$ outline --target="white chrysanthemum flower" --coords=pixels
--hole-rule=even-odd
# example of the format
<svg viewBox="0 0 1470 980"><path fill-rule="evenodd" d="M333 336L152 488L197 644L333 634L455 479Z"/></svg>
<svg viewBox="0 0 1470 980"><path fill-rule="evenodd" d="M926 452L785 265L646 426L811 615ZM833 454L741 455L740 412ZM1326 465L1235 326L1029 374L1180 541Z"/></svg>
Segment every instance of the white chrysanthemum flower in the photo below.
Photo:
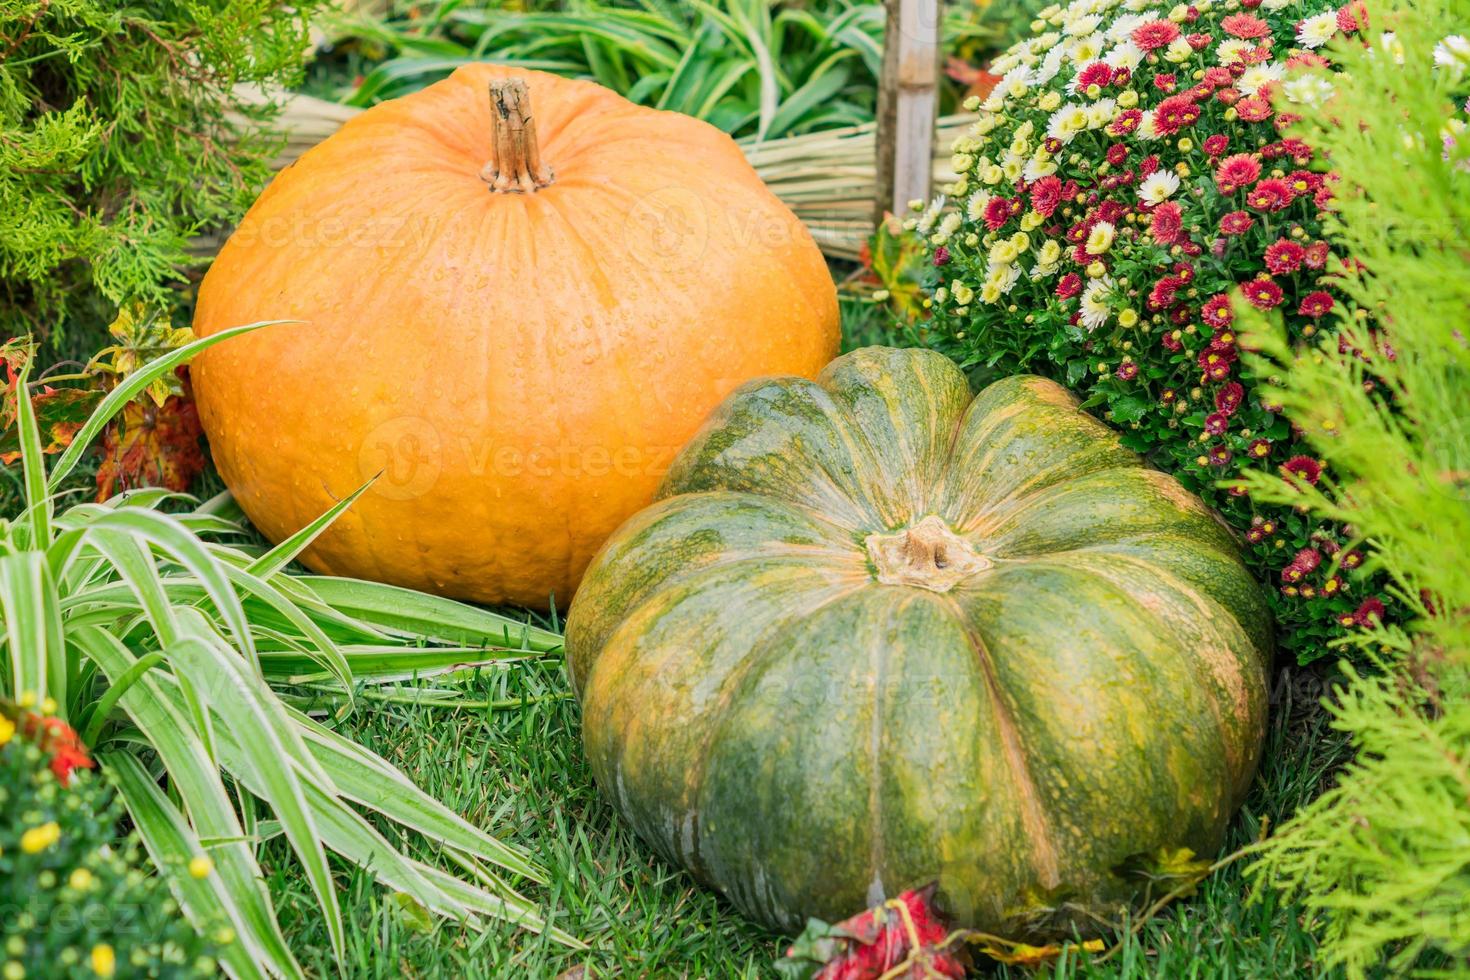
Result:
<svg viewBox="0 0 1470 980"><path fill-rule="evenodd" d="M1166 200L1178 190L1180 185L1180 178L1171 170L1159 170L1150 175L1141 182L1138 188L1138 196L1139 200L1149 205L1157 205Z"/></svg>
<svg viewBox="0 0 1470 980"><path fill-rule="evenodd" d="M1305 48L1313 49L1321 47L1330 41L1337 32L1336 12L1328 11L1305 19L1297 27L1296 36L1298 43Z"/></svg>
<svg viewBox="0 0 1470 980"><path fill-rule="evenodd" d="M1058 171L1058 166L1054 159L1037 154L1027 164L1022 175L1024 180L1028 183L1032 183L1044 177L1054 174Z"/></svg>
<svg viewBox="0 0 1470 980"><path fill-rule="evenodd" d="M1157 128L1153 112L1145 111L1138 126L1136 133L1139 138L1146 141L1151 141L1159 139L1161 135Z"/></svg>
<svg viewBox="0 0 1470 980"><path fill-rule="evenodd" d="M952 282L951 291L951 295L956 305L961 307L968 306L973 299L974 294L972 288L967 284L962 281L957 281Z"/></svg>
<svg viewBox="0 0 1470 980"><path fill-rule="evenodd" d="M1134 29L1141 24L1148 21L1145 17L1135 14L1125 14L1116 18L1106 31L1105 34L1108 39L1115 42L1122 42L1130 39Z"/></svg>
<svg viewBox="0 0 1470 980"><path fill-rule="evenodd" d="M1011 264L1006 266L991 270L988 280L986 285L993 285L1000 295L1006 295L1013 289L1019 279L1021 269L1017 265Z"/></svg>
<svg viewBox="0 0 1470 980"><path fill-rule="evenodd" d="M1002 239L991 246L987 256L987 263L989 271L993 274L996 269L1012 264L1019 256L1020 250L1011 239Z"/></svg>
<svg viewBox="0 0 1470 980"><path fill-rule="evenodd" d="M1019 66L1010 71L997 85L997 89L1002 91L1007 99L1018 99L1025 95L1029 87L1029 69L1023 66Z"/></svg>
<svg viewBox="0 0 1470 980"><path fill-rule="evenodd" d="M1186 38L1181 36L1170 42L1164 52L1164 59L1175 64L1181 64L1194 56L1194 50Z"/></svg>
<svg viewBox="0 0 1470 980"><path fill-rule="evenodd" d="M1100 129L1109 124L1117 113L1117 103L1115 99L1109 98L1104 98L1096 101L1087 108L1088 116L1088 125L1090 129Z"/></svg>
<svg viewBox="0 0 1470 980"><path fill-rule="evenodd" d="M1116 236L1116 228L1111 222L1102 221L1095 223L1089 234L1084 247L1087 254L1097 256L1105 254L1111 246Z"/></svg>
<svg viewBox="0 0 1470 980"><path fill-rule="evenodd" d="M1273 12L1281 10L1293 4L1297 0L1263 0L1261 7L1264 11Z"/></svg>
<svg viewBox="0 0 1470 980"><path fill-rule="evenodd" d="M1434 63L1439 66L1454 69L1457 73L1470 67L1470 41L1461 35L1451 35L1444 38L1434 49L1433 53Z"/></svg>
<svg viewBox="0 0 1470 980"><path fill-rule="evenodd" d="M1243 95L1252 96L1258 94L1261 89L1271 84L1279 82L1285 78L1286 71L1282 64L1275 62L1270 62L1247 67L1237 81L1236 87Z"/></svg>
<svg viewBox="0 0 1470 980"><path fill-rule="evenodd" d="M1125 0L1123 5L1126 10L1139 13L1149 12L1154 5L1154 0Z"/></svg>
<svg viewBox="0 0 1470 980"><path fill-rule="evenodd" d="M1244 55L1253 50L1253 46L1250 42L1236 38L1227 38L1216 47L1216 56L1222 66L1229 66L1243 59Z"/></svg>
<svg viewBox="0 0 1470 980"><path fill-rule="evenodd" d="M961 226L963 218L957 211L952 211L945 214L939 223L939 232L946 235L953 235Z"/></svg>
<svg viewBox="0 0 1470 980"><path fill-rule="evenodd" d="M1106 324L1111 314L1111 308L1106 298L1115 284L1109 277L1099 277L1089 282L1080 299L1080 318L1083 325L1091 332Z"/></svg>
<svg viewBox="0 0 1470 980"><path fill-rule="evenodd" d="M1333 96L1335 90L1330 81L1318 74L1311 73L1299 75L1282 84L1282 94L1292 103L1316 106L1322 104Z"/></svg>
<svg viewBox="0 0 1470 980"><path fill-rule="evenodd" d="M1037 251L1037 257L1039 264L1047 266L1054 266L1058 265L1063 255L1062 245L1056 239L1047 239Z"/></svg>
<svg viewBox="0 0 1470 980"><path fill-rule="evenodd" d="M1086 109L1079 105L1071 104L1063 106L1048 119L1047 136L1058 140L1064 144L1069 143L1075 136L1088 128L1089 118Z"/></svg>
<svg viewBox="0 0 1470 980"><path fill-rule="evenodd" d="M923 234L928 234L933 227L941 212L943 202L941 198L936 198L922 214L918 219L915 226L918 231Z"/></svg>
<svg viewBox="0 0 1470 980"><path fill-rule="evenodd" d="M1104 38L1099 34L1092 34L1085 37L1079 38L1073 42L1067 54L1075 64L1083 64L1100 58L1104 44Z"/></svg>
<svg viewBox="0 0 1470 980"><path fill-rule="evenodd" d="M1103 59L1105 63L1114 68L1126 68L1131 72L1135 71L1145 58L1145 53L1135 44L1130 40L1125 40L1114 47Z"/></svg>
<svg viewBox="0 0 1470 980"><path fill-rule="evenodd" d="M1043 85L1054 79L1066 62L1068 49L1058 44L1050 49L1040 65L1034 69L1034 76L1033 80L1036 85Z"/></svg>
<svg viewBox="0 0 1470 980"><path fill-rule="evenodd" d="M966 218L972 222L983 221L986 209L993 195L984 190L978 190L968 198L965 210Z"/></svg>
<svg viewBox="0 0 1470 980"><path fill-rule="evenodd" d="M1101 23L1101 16L1087 14L1068 21L1063 28L1063 33L1068 36L1075 37L1083 37L1094 33Z"/></svg>

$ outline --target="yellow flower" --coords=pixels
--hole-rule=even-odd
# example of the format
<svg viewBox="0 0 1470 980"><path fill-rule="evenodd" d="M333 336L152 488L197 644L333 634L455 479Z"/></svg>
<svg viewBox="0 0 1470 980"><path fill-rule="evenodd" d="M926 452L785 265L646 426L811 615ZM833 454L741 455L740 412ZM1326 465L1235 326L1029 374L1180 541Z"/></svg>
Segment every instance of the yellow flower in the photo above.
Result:
<svg viewBox="0 0 1470 980"><path fill-rule="evenodd" d="M17 699L17 703L20 708L29 709L35 706L37 699L36 694L31 691L26 691L21 693Z"/></svg>
<svg viewBox="0 0 1470 980"><path fill-rule="evenodd" d="M1020 222L1020 225L1023 231L1028 231L1033 230L1045 222L1045 218L1038 212L1032 210L1023 215Z"/></svg>
<svg viewBox="0 0 1470 980"><path fill-rule="evenodd" d="M16 729L14 723L4 716L0 716L0 745L4 745L8 743L14 735Z"/></svg>
<svg viewBox="0 0 1470 980"><path fill-rule="evenodd" d="M36 854L55 844L60 839L60 829L57 823L53 822L48 823L26 830L21 836L21 849L28 854Z"/></svg>
<svg viewBox="0 0 1470 980"><path fill-rule="evenodd" d="M1038 104L1040 109L1047 112L1052 112L1059 108L1063 99L1058 91L1052 90L1041 97Z"/></svg>
<svg viewBox="0 0 1470 980"><path fill-rule="evenodd" d="M1126 89L1121 92L1117 98L1118 105L1123 108L1134 108L1138 103L1139 97L1136 91L1132 89Z"/></svg>
<svg viewBox="0 0 1470 980"><path fill-rule="evenodd" d="M1116 232L1115 226L1110 222L1100 220L1093 228L1089 234L1085 248L1086 253L1090 255L1101 255L1107 252L1114 240Z"/></svg>
<svg viewBox="0 0 1470 980"><path fill-rule="evenodd" d="M86 891L93 885L94 877L87 868L78 867L70 875L68 881L70 887L77 891Z"/></svg>
<svg viewBox="0 0 1470 980"><path fill-rule="evenodd" d="M1131 308L1122 310L1119 314L1118 318L1120 325L1126 328L1135 326L1139 320L1139 316L1137 312Z"/></svg>
<svg viewBox="0 0 1470 980"><path fill-rule="evenodd" d="M49 716L55 714L57 707L56 701L49 697L47 697L41 702L40 711L41 715Z"/></svg>
<svg viewBox="0 0 1470 980"><path fill-rule="evenodd" d="M102 943L93 947L90 956L91 966L94 973L101 977L110 977L114 975L116 967L116 955L112 946Z"/></svg>
<svg viewBox="0 0 1470 980"><path fill-rule="evenodd" d="M1038 254L1038 262L1043 265L1056 265L1060 259L1062 253L1062 249L1059 243L1053 239L1048 239L1041 247Z"/></svg>
<svg viewBox="0 0 1470 980"><path fill-rule="evenodd" d="M1087 266L1085 270L1086 274L1091 278L1099 278L1105 275L1106 271L1106 266L1101 262L1095 261Z"/></svg>

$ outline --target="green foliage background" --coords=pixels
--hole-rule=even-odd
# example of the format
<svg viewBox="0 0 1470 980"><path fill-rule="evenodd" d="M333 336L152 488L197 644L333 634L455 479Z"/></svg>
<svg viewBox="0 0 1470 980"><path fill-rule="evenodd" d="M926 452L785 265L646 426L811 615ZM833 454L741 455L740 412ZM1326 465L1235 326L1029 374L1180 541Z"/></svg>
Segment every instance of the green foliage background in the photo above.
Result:
<svg viewBox="0 0 1470 980"><path fill-rule="evenodd" d="M307 18L323 0L134 0L0 0L0 317L11 334L28 330L54 338L78 322L107 323L109 308L131 299L165 303L193 264L188 253L189 238L199 230L237 217L269 177L267 162L277 139L256 127L236 127L230 117L261 120L276 110L240 100L235 85L294 81L307 47Z"/></svg>
<svg viewBox="0 0 1470 980"><path fill-rule="evenodd" d="M1334 485L1294 491L1273 474L1253 473L1251 493L1353 527L1413 620L1367 639L1369 670L1350 671L1347 686L1330 705L1334 726L1351 737L1357 754L1333 786L1267 842L1254 874L1298 898L1324 921L1323 961L1355 977L1369 975L1383 962L1396 974L1470 977L1470 567L1463 556L1470 533L1470 201L1470 45L1435 46L1470 22L1470 0L1388 0L1373 7L1368 43L1338 44L1337 99L1304 120L1301 134L1326 150L1343 180L1331 231L1363 265L1338 277L1349 306L1338 319L1342 344L1295 345L1256 316L1257 367L1282 378L1281 398L1323 460ZM1440 959L1438 969L1418 969L1427 952Z"/></svg>

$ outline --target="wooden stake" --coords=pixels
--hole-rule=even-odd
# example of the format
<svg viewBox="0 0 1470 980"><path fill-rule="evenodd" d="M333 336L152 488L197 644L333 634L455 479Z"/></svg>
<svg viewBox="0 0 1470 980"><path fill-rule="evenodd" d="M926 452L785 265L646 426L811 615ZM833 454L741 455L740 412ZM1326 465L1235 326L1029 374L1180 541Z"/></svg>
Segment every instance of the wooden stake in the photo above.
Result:
<svg viewBox="0 0 1470 980"><path fill-rule="evenodd" d="M910 201L930 197L938 90L941 14L941 0L884 0L887 15L878 105L877 196L875 203L875 225L886 211L901 215Z"/></svg>

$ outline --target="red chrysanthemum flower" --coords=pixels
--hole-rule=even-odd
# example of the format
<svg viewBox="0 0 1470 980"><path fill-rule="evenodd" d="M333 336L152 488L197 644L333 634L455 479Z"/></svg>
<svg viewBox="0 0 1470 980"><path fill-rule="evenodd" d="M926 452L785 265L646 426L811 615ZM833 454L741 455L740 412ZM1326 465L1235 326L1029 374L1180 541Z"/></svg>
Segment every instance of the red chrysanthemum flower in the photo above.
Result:
<svg viewBox="0 0 1470 980"><path fill-rule="evenodd" d="M1177 290L1185 284L1174 276L1165 276L1153 285L1148 298L1147 303L1150 308L1156 310L1165 309L1173 305L1176 299Z"/></svg>
<svg viewBox="0 0 1470 980"><path fill-rule="evenodd" d="M1252 441L1247 448L1247 454L1254 459L1263 459L1270 455L1271 447L1271 442L1263 438L1259 438Z"/></svg>
<svg viewBox="0 0 1470 980"><path fill-rule="evenodd" d="M1124 110L1118 113L1114 117L1105 130L1111 137L1121 137L1135 132L1141 124L1143 116L1142 111L1135 108Z"/></svg>
<svg viewBox="0 0 1470 980"><path fill-rule="evenodd" d="M1322 470L1320 462L1308 456L1300 455L1290 458L1281 468L1283 473L1301 480L1310 485L1315 485L1320 478Z"/></svg>
<svg viewBox="0 0 1470 980"><path fill-rule="evenodd" d="M1241 13L1227 16L1221 21L1221 27L1229 34L1238 38L1252 40L1264 38L1270 35L1271 31L1269 25L1263 20L1250 14Z"/></svg>
<svg viewBox="0 0 1470 980"><path fill-rule="evenodd" d="M1076 85L1079 90L1086 90L1090 85L1106 86L1112 81L1112 68L1102 61L1093 61L1078 73Z"/></svg>
<svg viewBox="0 0 1470 980"><path fill-rule="evenodd" d="M1307 267L1320 270L1324 268L1330 255L1330 249L1328 243L1324 241L1318 241L1306 247L1304 258L1304 263Z"/></svg>
<svg viewBox="0 0 1470 980"><path fill-rule="evenodd" d="M1344 5L1337 13L1336 18L1338 29L1346 33L1353 33L1368 26L1368 14L1366 4L1359 0Z"/></svg>
<svg viewBox="0 0 1470 980"><path fill-rule="evenodd" d="M1227 236L1235 236L1243 234L1253 226L1255 220L1248 212L1241 210L1236 210L1223 215L1220 222L1220 232Z"/></svg>
<svg viewBox="0 0 1470 980"><path fill-rule="evenodd" d="M1309 573L1319 567L1322 559L1320 552L1316 548L1306 547L1298 551L1292 560L1292 564L1297 565Z"/></svg>
<svg viewBox="0 0 1470 980"><path fill-rule="evenodd" d="M1230 375L1232 366L1238 357L1233 347L1219 347L1212 345L1201 351L1197 362L1207 378L1216 381L1225 381Z"/></svg>
<svg viewBox="0 0 1470 980"><path fill-rule="evenodd" d="M1252 183L1261 175L1261 165L1252 155L1241 153L1226 157L1220 161L1215 171L1216 182L1222 194L1230 194L1242 187Z"/></svg>
<svg viewBox="0 0 1470 980"><path fill-rule="evenodd" d="M1238 89L1231 87L1217 89L1214 98L1224 105L1229 106L1233 105L1243 97L1241 92Z"/></svg>
<svg viewBox="0 0 1470 980"><path fill-rule="evenodd" d="M1166 92L1172 92L1175 88L1177 84L1177 76L1173 73L1160 73L1154 77L1153 82L1154 86L1160 90Z"/></svg>
<svg viewBox="0 0 1470 980"><path fill-rule="evenodd" d="M1332 310L1335 301L1331 295L1324 291L1313 291L1302 298L1298 310L1300 315L1315 319L1322 317Z"/></svg>
<svg viewBox="0 0 1470 980"><path fill-rule="evenodd" d="M1370 597L1363 602L1354 613L1354 623L1365 628L1373 625L1375 621L1381 622L1385 614L1385 607L1381 600L1375 597Z"/></svg>
<svg viewBox="0 0 1470 980"><path fill-rule="evenodd" d="M1200 116L1200 108L1186 95L1174 95L1163 100L1156 108L1153 115L1155 131L1162 135L1170 135L1197 121Z"/></svg>
<svg viewBox="0 0 1470 980"><path fill-rule="evenodd" d="M1168 351L1177 353L1181 350L1183 346L1181 338L1178 331L1170 331L1163 334L1161 338L1161 345ZM1166 392L1172 397L1172 392Z"/></svg>
<svg viewBox="0 0 1470 980"><path fill-rule="evenodd" d="M1186 262L1176 262L1173 268L1173 272L1183 283L1188 284L1194 280L1195 276L1195 271L1193 266Z"/></svg>
<svg viewBox="0 0 1470 980"><path fill-rule="evenodd" d="M1212 447L1209 451L1207 455L1210 465L1219 468L1223 468L1229 465L1233 459L1233 452L1223 445Z"/></svg>
<svg viewBox="0 0 1470 980"><path fill-rule="evenodd" d="M1167 46L1180 36L1180 29L1170 21L1154 20L1140 25L1134 29L1131 35L1134 44L1146 53Z"/></svg>
<svg viewBox="0 0 1470 980"><path fill-rule="evenodd" d="M1150 231L1154 239L1162 245L1171 245L1177 243L1182 232L1182 209L1177 202L1167 201L1154 208L1151 218Z"/></svg>
<svg viewBox="0 0 1470 980"><path fill-rule="evenodd" d="M1206 138L1203 144L1203 148L1207 155L1213 159L1219 158L1228 151L1229 143L1228 137L1223 134L1216 134Z"/></svg>
<svg viewBox="0 0 1470 980"><path fill-rule="evenodd" d="M940 245L935 250L932 261L935 267L942 267L948 264L950 260L950 255L949 251L945 245Z"/></svg>
<svg viewBox="0 0 1470 980"><path fill-rule="evenodd" d="M985 211L985 221L988 228L992 231L998 231L1008 223L1013 213L1010 200L1004 197L997 196L991 199L987 204Z"/></svg>
<svg viewBox="0 0 1470 980"><path fill-rule="evenodd" d="M1305 257L1305 249L1299 244L1286 238L1281 238L1267 247L1264 254L1265 265L1271 273L1279 275L1289 274L1300 268Z"/></svg>
<svg viewBox="0 0 1470 980"><path fill-rule="evenodd" d="M1331 575L1323 583L1321 591L1324 596L1331 596L1336 594L1342 590L1345 584L1344 580L1338 575Z"/></svg>
<svg viewBox="0 0 1470 980"><path fill-rule="evenodd" d="M1063 186L1062 181L1054 175L1049 175L1041 178L1032 184L1029 191L1032 209L1044 217L1050 217L1059 205L1062 198Z"/></svg>
<svg viewBox="0 0 1470 980"><path fill-rule="evenodd" d="M1248 194L1246 199L1248 204L1255 209L1270 212L1280 211L1290 205L1294 197L1292 190L1283 179L1269 178L1259 182Z"/></svg>
<svg viewBox="0 0 1470 980"><path fill-rule="evenodd" d="M1240 383L1232 381L1221 387L1215 397L1216 409L1227 416L1232 416L1238 409L1244 400L1244 388Z"/></svg>
<svg viewBox="0 0 1470 980"><path fill-rule="evenodd" d="M1125 145L1121 143L1114 143L1108 147L1106 154L1106 158L1110 164L1116 166L1120 165L1126 160L1129 153L1129 148Z"/></svg>
<svg viewBox="0 0 1470 980"><path fill-rule="evenodd" d="M1042 143L1044 149L1050 154L1054 156L1060 153L1063 146L1064 145L1058 137L1046 137Z"/></svg>
<svg viewBox="0 0 1470 980"><path fill-rule="evenodd" d="M1206 435L1214 437L1222 435L1228 430L1229 422L1229 416L1222 412L1214 412L1206 416L1203 425L1203 430Z"/></svg>
<svg viewBox="0 0 1470 980"><path fill-rule="evenodd" d="M1272 116L1273 110L1269 101L1265 98L1258 95L1242 99L1235 107L1241 120L1252 123L1265 121Z"/></svg>
<svg viewBox="0 0 1470 980"><path fill-rule="evenodd" d="M1138 366L1135 362L1129 361L1125 361L1119 365L1115 373L1116 377L1121 380L1126 381L1132 380L1138 375Z"/></svg>
<svg viewBox="0 0 1470 980"><path fill-rule="evenodd" d="M1205 70L1200 83L1213 88L1221 88L1233 85L1234 77L1228 68L1220 67L1212 67Z"/></svg>
<svg viewBox="0 0 1470 980"><path fill-rule="evenodd" d="M1206 300L1201 309L1201 318L1212 327L1221 327L1228 326L1233 320L1233 314L1228 293L1218 293Z"/></svg>
<svg viewBox="0 0 1470 980"><path fill-rule="evenodd" d="M1281 287L1268 277L1263 275L1243 285L1242 292L1247 302L1261 310L1270 310L1280 305L1284 297L1284 293Z"/></svg>
<svg viewBox="0 0 1470 980"><path fill-rule="evenodd" d="M1206 33L1190 33L1186 38L1192 49L1197 51L1206 47L1212 42L1212 36Z"/></svg>
<svg viewBox="0 0 1470 980"><path fill-rule="evenodd" d="M1076 273L1068 273L1058 283L1055 291L1057 296L1062 299L1067 299L1077 296L1082 290L1083 285L1081 276Z"/></svg>

